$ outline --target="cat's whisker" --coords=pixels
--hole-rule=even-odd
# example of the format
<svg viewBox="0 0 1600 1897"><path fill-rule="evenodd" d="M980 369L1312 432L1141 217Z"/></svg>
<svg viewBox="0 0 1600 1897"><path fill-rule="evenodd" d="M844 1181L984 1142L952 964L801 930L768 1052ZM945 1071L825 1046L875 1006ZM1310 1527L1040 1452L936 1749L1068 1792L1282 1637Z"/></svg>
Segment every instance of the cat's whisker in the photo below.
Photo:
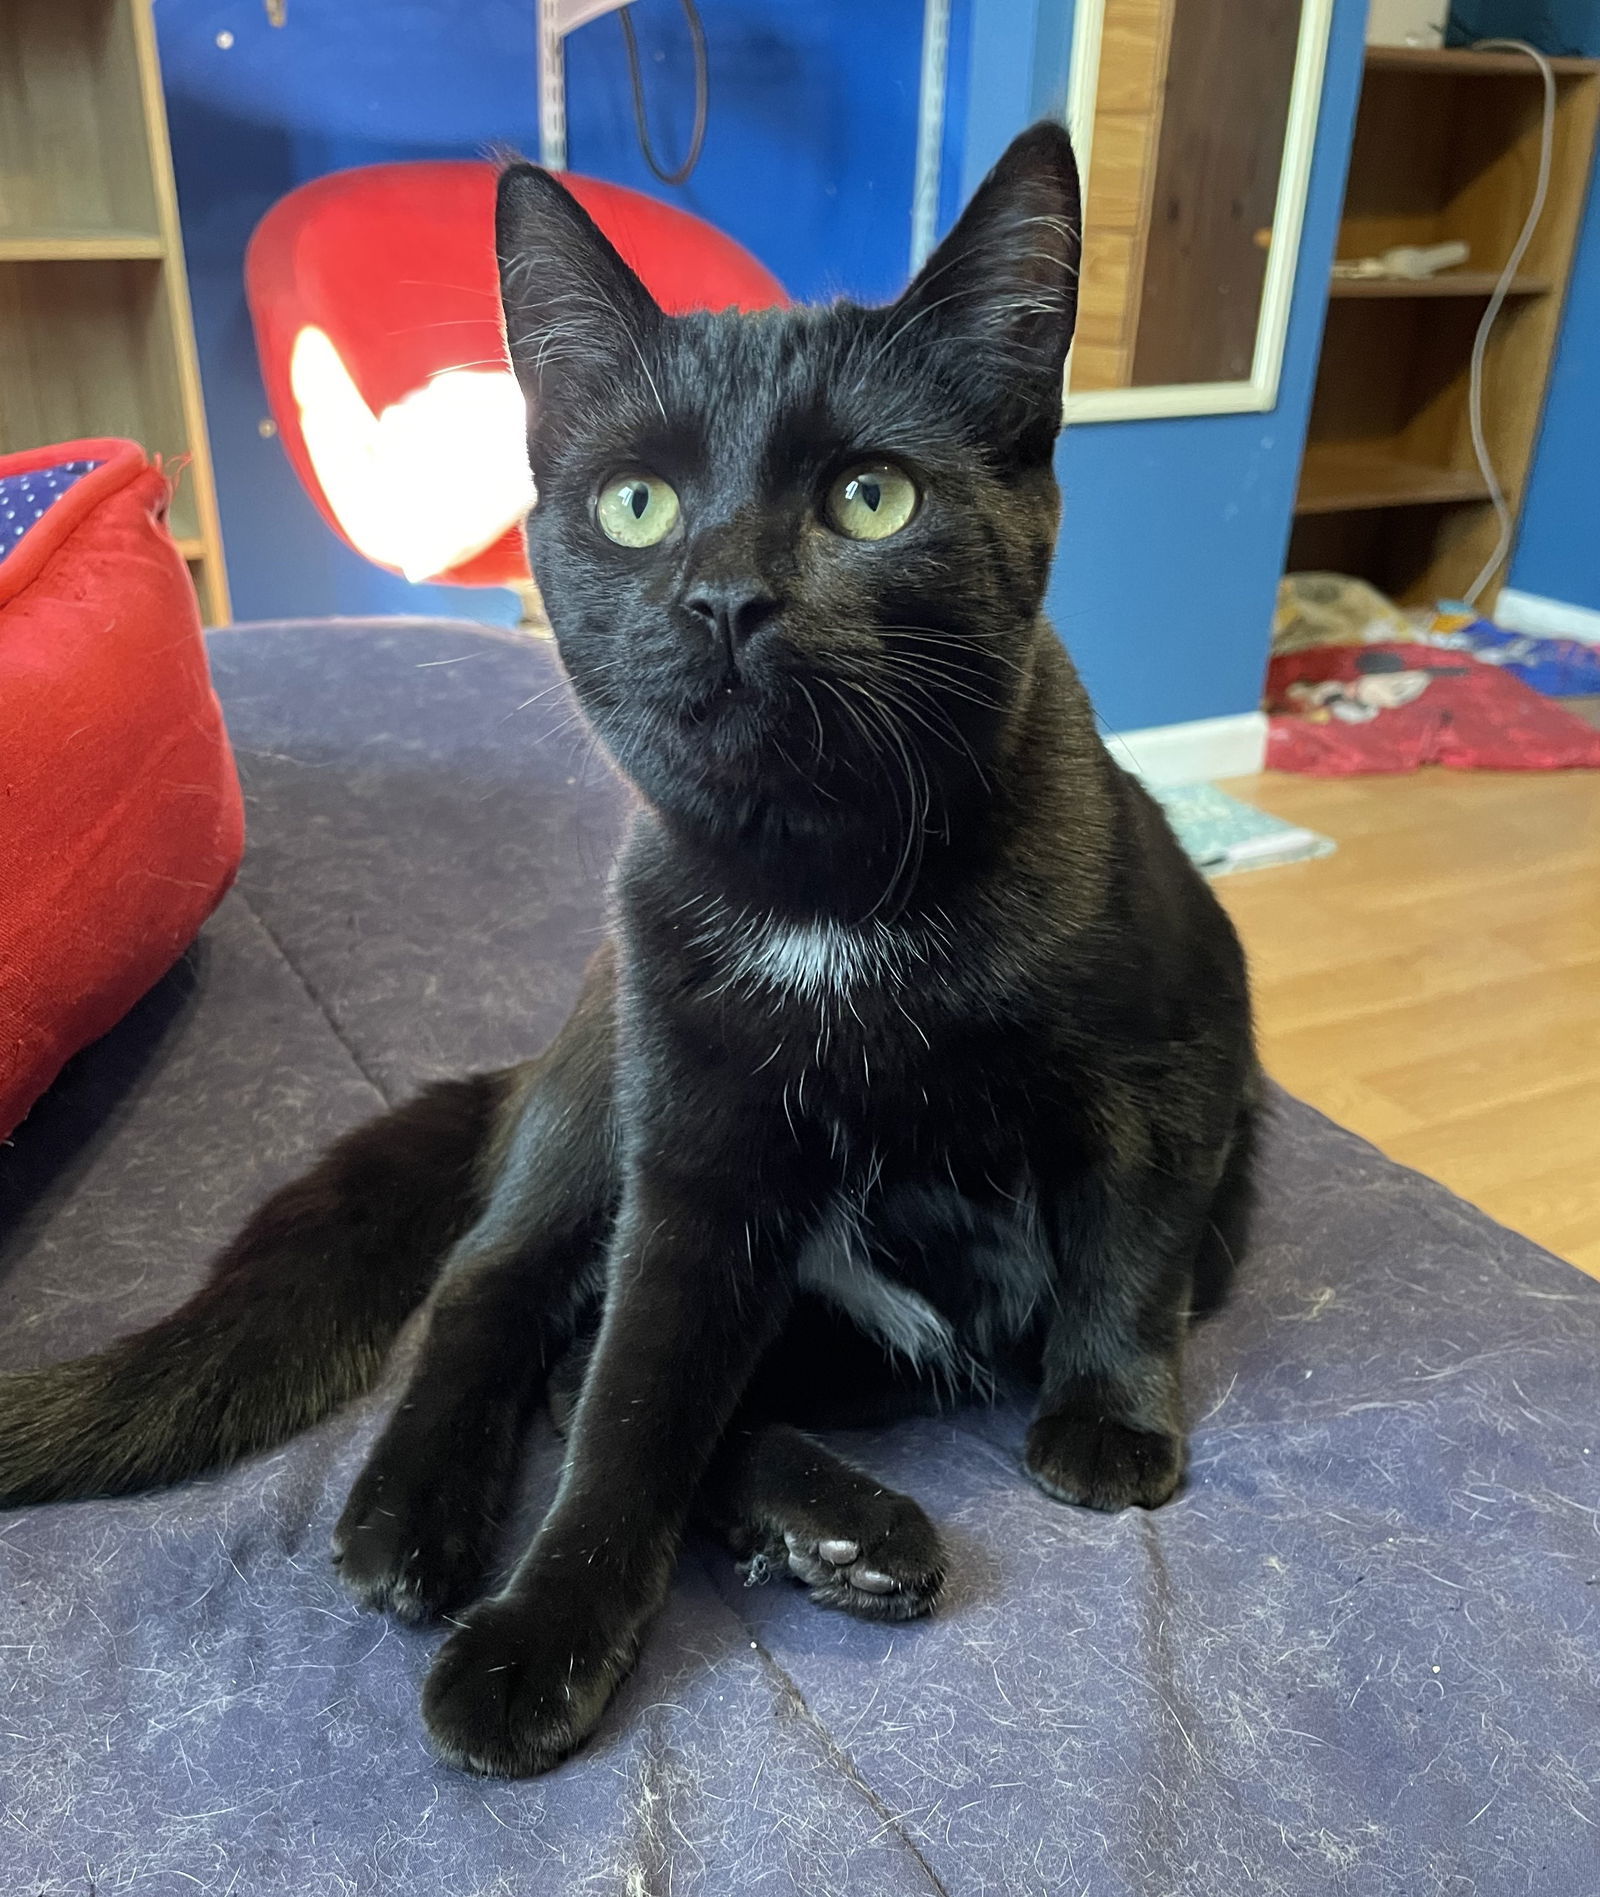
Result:
<svg viewBox="0 0 1600 1897"><path fill-rule="evenodd" d="M936 741L964 754L971 763L981 785L987 788L989 781L988 776L967 738L945 708L935 701L927 702L922 709L895 694L892 687L881 687L884 697ZM941 731L929 721L927 713L937 714L948 728L947 732ZM901 681L909 687L910 681Z"/></svg>
<svg viewBox="0 0 1600 1897"><path fill-rule="evenodd" d="M497 314L499 309L499 298L496 290L482 283L465 284L430 278L426 279L397 279L396 281L408 288L419 288L431 290L445 290L455 293L482 298L492 304ZM483 319L458 319L476 321Z"/></svg>
<svg viewBox="0 0 1600 1897"><path fill-rule="evenodd" d="M1025 668L997 647L1003 634L985 628L975 628L959 632L950 629L904 624L884 624L876 628L881 635L908 634L915 636L919 645L929 642L971 652L985 664L998 663L1021 675Z"/></svg>
<svg viewBox="0 0 1600 1897"><path fill-rule="evenodd" d="M878 900L867 910L867 917L892 913L904 904L919 875L924 854L932 794L925 767L900 730L889 707L862 681L841 678L840 684L853 685L856 705L875 717L879 731L893 747L894 756L902 768L907 795L905 834L897 864ZM885 772L893 784L893 773Z"/></svg>
<svg viewBox="0 0 1600 1897"><path fill-rule="evenodd" d="M865 746L868 759L881 773L894 801L897 815L900 810L900 783L890 766L891 761L875 739L873 727L868 724L856 702L843 690L843 682L821 676L817 681L838 703Z"/></svg>
<svg viewBox="0 0 1600 1897"><path fill-rule="evenodd" d="M1005 711L1005 701L969 688L964 676L959 682L931 662L926 665L902 661L890 667L841 664L841 672L866 679L874 688L885 689L896 686L914 689L948 718L950 709L940 701L947 698L964 702L988 712Z"/></svg>
<svg viewBox="0 0 1600 1897"><path fill-rule="evenodd" d="M885 681L918 682L928 691L964 701L989 711L1004 711L1006 702L976 688L984 682L965 669L955 671L926 656L903 655L884 675Z"/></svg>
<svg viewBox="0 0 1600 1897"><path fill-rule="evenodd" d="M808 707L815 726L815 739L814 760L820 763L824 755L826 744L826 738L821 716L814 697L804 681L797 678L795 682Z"/></svg>

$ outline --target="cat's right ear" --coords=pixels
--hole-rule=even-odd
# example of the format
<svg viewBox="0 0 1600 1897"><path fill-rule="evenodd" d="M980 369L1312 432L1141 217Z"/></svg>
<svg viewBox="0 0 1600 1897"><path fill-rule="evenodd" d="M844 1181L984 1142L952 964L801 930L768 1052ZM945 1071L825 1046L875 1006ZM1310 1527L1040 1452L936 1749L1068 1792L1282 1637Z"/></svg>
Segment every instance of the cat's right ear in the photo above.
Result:
<svg viewBox="0 0 1600 1897"><path fill-rule="evenodd" d="M639 347L662 313L644 285L577 201L551 173L525 163L510 165L500 176L496 212L496 243L503 310L511 364L536 413L545 412L563 385L613 371L623 363L637 361Z"/></svg>
<svg viewBox="0 0 1600 1897"><path fill-rule="evenodd" d="M919 350L944 357L947 375L999 440L1025 445L1035 454L1047 454L1061 421L1063 370L1075 323L1082 225L1079 175L1066 128L1045 120L1017 135L896 306L891 340L904 337Z"/></svg>

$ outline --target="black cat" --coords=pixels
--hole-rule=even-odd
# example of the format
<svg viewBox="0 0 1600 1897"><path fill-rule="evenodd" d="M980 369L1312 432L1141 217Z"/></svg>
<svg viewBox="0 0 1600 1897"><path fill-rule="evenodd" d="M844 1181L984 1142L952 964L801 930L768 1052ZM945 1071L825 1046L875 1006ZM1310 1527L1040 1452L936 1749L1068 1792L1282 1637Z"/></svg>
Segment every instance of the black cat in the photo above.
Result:
<svg viewBox="0 0 1600 1897"><path fill-rule="evenodd" d="M440 1086L349 1138L259 1212L188 1306L102 1355L0 1382L0 1499L12 1504L171 1482L277 1442L370 1383L403 1319L433 1293L417 1371L343 1513L335 1550L357 1597L411 1620L475 1601L531 1411L552 1379L571 1434L557 1498L506 1586L467 1609L428 1678L425 1719L444 1756L483 1773L542 1772L592 1731L667 1589L685 1524L698 1508L759 1571L781 1564L833 1607L906 1618L934 1604L944 1561L928 1518L798 1431L810 1416L974 1389L1020 1365L1041 1385L1025 1465L1052 1496L1102 1509L1166 1501L1183 1472L1179 1361L1187 1316L1220 1298L1245 1219L1256 1077L1243 958L1228 922L1147 795L1107 757L1074 669L1040 612L1059 508L1051 461L1074 309L1081 216L1067 136L1040 124L1015 141L944 244L897 304L667 318L556 179L522 165L503 176L497 224L509 345L533 413L531 553L577 698L642 802L615 879L613 924L571 1020L545 1055L517 1069Z"/></svg>

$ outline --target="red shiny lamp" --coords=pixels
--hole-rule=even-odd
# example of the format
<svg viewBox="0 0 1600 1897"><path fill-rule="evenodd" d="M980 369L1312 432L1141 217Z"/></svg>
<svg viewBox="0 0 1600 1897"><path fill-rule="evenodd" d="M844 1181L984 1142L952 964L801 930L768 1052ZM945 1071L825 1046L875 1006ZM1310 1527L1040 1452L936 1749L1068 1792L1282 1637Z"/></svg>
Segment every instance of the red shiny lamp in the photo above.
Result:
<svg viewBox="0 0 1600 1897"><path fill-rule="evenodd" d="M516 586L529 580L520 521L533 499L525 458L525 407L506 358L492 233L497 166L473 161L428 161L362 167L313 180L280 199L258 226L246 254L246 288L269 405L290 462L332 528L364 557L414 580ZM697 217L625 188L567 174L563 181L669 314L730 307L750 310L788 301L778 281L740 245Z"/></svg>

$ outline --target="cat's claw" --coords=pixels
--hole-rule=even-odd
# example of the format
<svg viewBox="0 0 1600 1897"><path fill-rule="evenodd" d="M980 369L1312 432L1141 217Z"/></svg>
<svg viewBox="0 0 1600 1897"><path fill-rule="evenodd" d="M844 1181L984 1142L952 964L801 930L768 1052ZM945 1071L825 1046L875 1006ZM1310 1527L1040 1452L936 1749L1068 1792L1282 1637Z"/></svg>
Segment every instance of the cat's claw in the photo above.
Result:
<svg viewBox="0 0 1600 1897"><path fill-rule="evenodd" d="M860 1546L852 1540L825 1539L812 1544L791 1532L784 1535L787 1563L792 1574L810 1584L820 1577L830 1582L841 1583L874 1595L886 1595L895 1591L900 1584L894 1575L870 1566L862 1560Z"/></svg>

